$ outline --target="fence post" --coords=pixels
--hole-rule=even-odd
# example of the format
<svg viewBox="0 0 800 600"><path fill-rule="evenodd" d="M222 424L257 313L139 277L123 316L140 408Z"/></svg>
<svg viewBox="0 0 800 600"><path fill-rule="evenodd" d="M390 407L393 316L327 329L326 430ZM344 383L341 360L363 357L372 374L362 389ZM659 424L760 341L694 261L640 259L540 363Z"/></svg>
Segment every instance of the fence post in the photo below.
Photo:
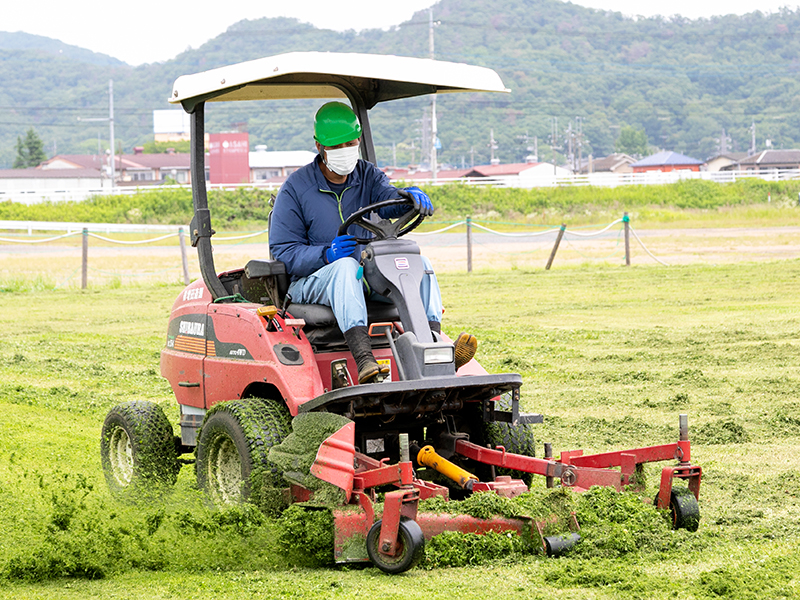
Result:
<svg viewBox="0 0 800 600"><path fill-rule="evenodd" d="M81 266L82 270L81 285L81 289L86 289L88 284L88 228L83 228L82 233L82 261Z"/></svg>
<svg viewBox="0 0 800 600"><path fill-rule="evenodd" d="M551 266L564 233L566 225L562 223L556 238L554 246L552 250L545 268L549 270Z"/></svg>
<svg viewBox="0 0 800 600"><path fill-rule="evenodd" d="M471 224L472 222L470 215L466 219L466 232L467 254L467 271L472 273L472 228Z"/></svg>
<svg viewBox="0 0 800 600"><path fill-rule="evenodd" d="M186 247L185 240L184 229L181 227L178 232L182 263L184 285L189 285L190 281L189 273L188 268L188 263Z"/></svg>
<svg viewBox="0 0 800 600"><path fill-rule="evenodd" d="M629 222L630 218L627 212L625 212L623 217L624 229L625 258L625 265L629 267L631 263L630 258L630 229Z"/></svg>

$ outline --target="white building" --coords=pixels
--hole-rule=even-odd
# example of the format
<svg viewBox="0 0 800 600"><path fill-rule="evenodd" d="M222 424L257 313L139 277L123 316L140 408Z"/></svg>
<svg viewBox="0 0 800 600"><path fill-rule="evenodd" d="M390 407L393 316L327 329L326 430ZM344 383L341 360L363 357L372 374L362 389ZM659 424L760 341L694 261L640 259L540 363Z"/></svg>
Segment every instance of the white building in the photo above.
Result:
<svg viewBox="0 0 800 600"><path fill-rule="evenodd" d="M266 146L258 145L249 154L249 161L252 183L280 182L293 172L315 160L316 153L308 151L267 151Z"/></svg>

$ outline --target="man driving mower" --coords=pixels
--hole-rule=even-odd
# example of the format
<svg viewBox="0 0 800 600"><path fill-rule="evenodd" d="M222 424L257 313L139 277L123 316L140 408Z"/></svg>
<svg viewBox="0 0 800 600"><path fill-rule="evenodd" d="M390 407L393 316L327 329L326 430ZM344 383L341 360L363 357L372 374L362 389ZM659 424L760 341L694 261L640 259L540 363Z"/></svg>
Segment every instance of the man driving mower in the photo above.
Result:
<svg viewBox="0 0 800 600"><path fill-rule="evenodd" d="M369 237L364 229L358 228L358 235L338 235L338 229L347 216L364 207L400 196L398 189L390 184L386 175L370 162L359 159L359 145L362 129L355 114L349 106L340 102L328 102L316 112L314 124L314 137L318 154L313 162L297 170L289 176L277 195L271 221L269 243L273 257L284 263L291 278L288 294L294 303L323 304L331 308L357 365L359 384L375 382L389 371L388 366L378 364L373 356L367 326L366 298L383 299L369 290L359 265L356 237ZM425 273L419 290L431 331L441 333L442 300L437 280L429 259L422 257ZM471 360L478 348L475 336L462 332L455 342L455 364L456 370ZM423 216L431 216L434 211L430 198L417 187L403 190L413 202L413 208ZM397 218L410 209L401 205L380 209L379 216L385 219Z"/></svg>

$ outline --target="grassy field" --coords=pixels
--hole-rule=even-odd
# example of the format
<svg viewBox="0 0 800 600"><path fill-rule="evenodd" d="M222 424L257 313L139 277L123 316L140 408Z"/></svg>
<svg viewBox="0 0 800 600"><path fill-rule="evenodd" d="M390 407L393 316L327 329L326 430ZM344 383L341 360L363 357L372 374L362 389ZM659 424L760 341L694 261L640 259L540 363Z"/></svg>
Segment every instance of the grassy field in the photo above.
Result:
<svg viewBox="0 0 800 600"><path fill-rule="evenodd" d="M663 267L576 266L545 272L539 268L440 274L446 309L444 330L451 335L467 329L480 338L479 359L490 372L513 371L524 375L523 408L546 415L537 440L552 442L555 452L579 447L591 452L675 441L680 413L689 413L694 462L704 467L699 532L679 532L661 548L637 543L637 532L614 532L615 540L633 540L616 551L555 559L527 555L461 568L422 568L391 578L372 568L312 568L294 563L279 552L277 524L247 510L221 514L208 509L193 489L191 468L185 468L172 495L139 507L116 504L107 494L99 462L99 432L106 410L120 402L142 398L160 403L175 424L178 411L158 367L169 311L180 285L117 286L0 293L0 559L0 598L425 598L791 598L800 598L800 260L771 262ZM647 468L647 498L655 494L659 470Z"/></svg>

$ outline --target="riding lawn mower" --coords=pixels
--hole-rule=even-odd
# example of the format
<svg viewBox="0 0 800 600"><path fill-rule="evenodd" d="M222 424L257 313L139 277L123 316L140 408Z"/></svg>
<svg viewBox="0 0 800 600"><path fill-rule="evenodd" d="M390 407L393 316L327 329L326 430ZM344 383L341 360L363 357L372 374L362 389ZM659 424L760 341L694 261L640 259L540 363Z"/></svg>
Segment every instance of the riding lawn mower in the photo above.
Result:
<svg viewBox="0 0 800 600"><path fill-rule="evenodd" d="M418 245L405 236L424 220L404 195L360 210L342 222L339 234L365 230L369 235L359 239L363 276L371 288L392 302L368 302L369 331L376 360L391 367L383 382L358 385L355 362L328 306L293 303L287 293L289 279L283 262L254 258L241 268L217 274L210 245L213 234L205 184L205 106L207 102L306 98L347 99L362 125L361 158L376 163L368 111L381 102L433 93L508 92L496 72L482 67L406 57L309 52L278 55L177 78L170 101L181 105L191 118L191 172L194 212L190 238L197 251L202 278L185 287L173 304L160 371L170 383L180 408L180 437L157 404L130 402L111 409L102 429L101 456L109 488L121 497L152 481L174 483L181 465L194 462L198 485L218 507L259 500L278 491L280 498L314 509L324 504L333 510L335 562L370 561L389 574L411 569L423 557L425 540L445 531L484 533L492 531L539 537L543 553L560 555L580 538L576 521L566 535L546 536L540 524L525 519L489 518L429 513L418 510L420 500L438 496L448 500L482 492L514 497L527 492L530 475L545 476L547 485L582 491L599 484L620 490L635 482L644 462L665 461L655 505L670 511L674 528L698 528L701 468L691 464L687 417L681 414L678 442L590 456L573 450L554 458L547 447L543 458L535 457L533 430L543 415L520 413L521 376L514 373L488 374L474 359L456 371L453 343L443 334L432 332L419 296L420 282L425 273ZM405 205L405 214L394 221L378 217L377 209ZM683 479L688 486L672 486Z"/></svg>

